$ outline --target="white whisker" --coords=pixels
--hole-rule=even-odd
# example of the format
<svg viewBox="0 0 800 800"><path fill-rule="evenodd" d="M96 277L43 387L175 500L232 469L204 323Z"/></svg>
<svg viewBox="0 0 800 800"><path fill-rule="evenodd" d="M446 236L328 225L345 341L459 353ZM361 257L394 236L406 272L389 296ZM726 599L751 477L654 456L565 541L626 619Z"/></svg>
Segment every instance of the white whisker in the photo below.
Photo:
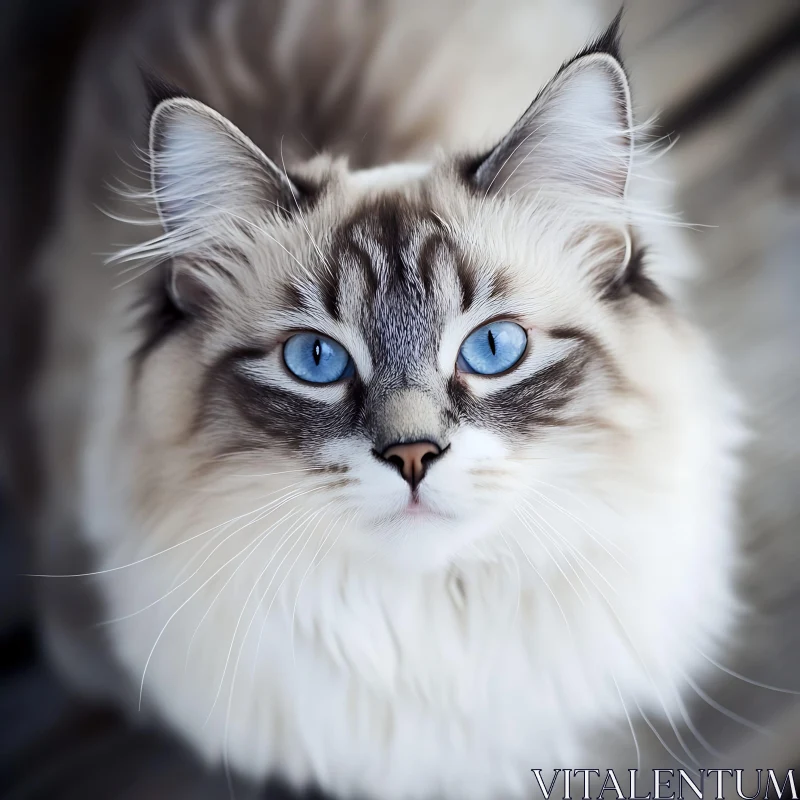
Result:
<svg viewBox="0 0 800 800"><path fill-rule="evenodd" d="M99 576L131 568L161 556L206 535L219 528L258 512L266 506L262 506L221 523L157 552L126 564L101 570L83 573L65 574L27 574L22 577L43 578L86 578Z"/></svg>
<svg viewBox="0 0 800 800"><path fill-rule="evenodd" d="M637 769L641 769L641 755L640 748L637 736L629 713L616 678L612 672L611 676L617 691L631 734L635 748L636 756Z"/></svg>
<svg viewBox="0 0 800 800"><path fill-rule="evenodd" d="M142 675L139 694L139 707L141 710L141 705L143 693L145 676L150 662L160 639L170 623L179 612L217 575L234 560L242 554L238 553L229 559L198 587L170 616L158 635L152 647L145 664ZM263 540L260 536L253 544L257 545Z"/></svg>
<svg viewBox="0 0 800 800"><path fill-rule="evenodd" d="M293 663L296 663L295 652L295 623L297 607L301 591L304 585L306 579L315 563L317 557L326 543L335 525L344 514L342 511L333 521L326 526L325 532L300 581L297 590L293 607L291 621L291 644L293 659Z"/></svg>
<svg viewBox="0 0 800 800"><path fill-rule="evenodd" d="M538 576L553 599L564 621L570 636L574 639L571 627L562 606L549 583L544 578L528 556L524 549L520 544L511 530L507 531L515 542L533 571Z"/></svg>
<svg viewBox="0 0 800 800"><path fill-rule="evenodd" d="M647 716L634 696L633 701L637 708L641 717L648 726L666 752L679 764L686 769L688 773L694 776L699 776L697 763L690 764L677 755L667 743Z"/></svg>
<svg viewBox="0 0 800 800"><path fill-rule="evenodd" d="M545 551L548 557L567 583L572 589L582 606L586 607L586 602L585 598L577 589L565 572L560 563L560 559L553 557L549 549L530 526L525 524L524 518L525 512L521 509L517 509L517 516L529 532L534 536ZM556 543L553 543L561 556L563 557L564 553ZM588 594L585 584L580 577L578 578ZM540 525L536 525L537 530L544 533ZM529 516L526 518L535 523ZM569 563L569 559L564 559Z"/></svg>
<svg viewBox="0 0 800 800"><path fill-rule="evenodd" d="M195 638L197 633L218 599L238 571L255 551L258 547L254 547L248 555L237 567L226 580L218 592L212 600L203 616L194 631L187 647L186 663L188 666L189 655ZM272 532L282 523L292 516L299 512L292 510L260 534L256 539L259 544L271 535Z"/></svg>
<svg viewBox="0 0 800 800"><path fill-rule="evenodd" d="M540 514L528 500L522 498L522 502L529 507L532 512L552 531L555 538L560 541L567 547L574 556L582 561L588 566L595 571L598 576L609 588L613 592L618 595L618 591L608 579L586 555L581 550L581 549L571 542L562 534L545 518Z"/></svg>
<svg viewBox="0 0 800 800"><path fill-rule="evenodd" d="M725 673L749 684L767 690L796 696L800 695L800 691L790 689L782 688L769 684L750 679L720 664L698 648L695 648L700 655L713 665Z"/></svg>
<svg viewBox="0 0 800 800"><path fill-rule="evenodd" d="M519 563L511 547L502 530L498 530L498 533L503 540L514 563L516 571L517 581L517 600L514 615L512 619L511 626L514 626L518 618L521 601L522 589L522 583Z"/></svg>
<svg viewBox="0 0 800 800"><path fill-rule="evenodd" d="M658 700L661 704L667 721L676 739L687 755L695 765L699 765L699 761L687 745L670 714L661 692L654 680L646 661L635 644L620 616L602 590L594 581L591 576L584 568L585 575L595 587L612 617L616 621L619 630L623 635L632 652L636 657L652 687Z"/></svg>
<svg viewBox="0 0 800 800"><path fill-rule="evenodd" d="M771 735L770 731L737 714L724 706L717 701L700 688L694 680L687 673L682 673L682 677L686 682L697 694L703 701L723 715L736 722L763 735Z"/></svg>
<svg viewBox="0 0 800 800"><path fill-rule="evenodd" d="M134 612L109 620L105 620L96 624L99 626L104 626L118 623L133 618L155 606L171 595L191 580L213 556L215 552L235 535L245 528L261 520L266 516L268 512L264 511L257 517L229 534L211 551L192 574L176 585L174 585L163 595L154 601ZM281 503L274 508L278 508L293 499L295 495L288 498L283 498Z"/></svg>
<svg viewBox="0 0 800 800"><path fill-rule="evenodd" d="M235 644L237 634L250 599L257 590L259 582L277 557L286 543L291 540L293 533L314 511L307 511L300 514L283 533L281 538L253 584L242 605L242 609L238 617L231 636L231 640L221 674L217 691L203 726L207 724L211 717L222 690L223 683ZM240 656L250 626L248 625L240 647ZM270 581L270 585L274 578L274 574ZM257 612L257 606L253 619Z"/></svg>
<svg viewBox="0 0 800 800"><path fill-rule="evenodd" d="M532 487L527 487L528 491L533 493L544 502L554 509L562 513L573 521L594 541L603 549L606 553L623 571L627 572L627 568L610 552L601 539L608 543L611 546L621 551L621 548L607 537L586 523L571 512L538 490Z"/></svg>
<svg viewBox="0 0 800 800"><path fill-rule="evenodd" d="M296 496L300 496L301 494L296 487L301 486L300 482L295 482L286 487L283 487L267 495L269 497L282 491L282 494L277 498L259 509L259 515L247 524L237 529L236 533L258 522L262 519L270 512L280 507ZM196 552L179 571L173 580L173 586L178 582L183 574L188 570L195 559L200 557L207 548L212 545L216 538L224 532L225 528L217 533Z"/></svg>

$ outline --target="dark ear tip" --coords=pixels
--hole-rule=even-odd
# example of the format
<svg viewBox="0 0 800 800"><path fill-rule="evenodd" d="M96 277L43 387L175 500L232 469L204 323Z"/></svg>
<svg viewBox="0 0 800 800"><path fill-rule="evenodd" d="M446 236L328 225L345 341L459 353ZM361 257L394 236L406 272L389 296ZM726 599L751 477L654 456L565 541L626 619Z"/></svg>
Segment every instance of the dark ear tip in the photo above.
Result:
<svg viewBox="0 0 800 800"><path fill-rule="evenodd" d="M146 118L148 122L159 105L166 100L189 97L188 93L177 86L167 81L160 76L147 64L139 62L137 66L145 89L146 99Z"/></svg>
<svg viewBox="0 0 800 800"><path fill-rule="evenodd" d="M594 44L595 52L603 52L613 56L619 61L621 61L620 43L621 37L621 24L624 12L624 6L620 6L619 10L604 32L595 40Z"/></svg>
<svg viewBox="0 0 800 800"><path fill-rule="evenodd" d="M621 48L620 44L621 36L621 24L624 12L624 6L621 6L618 12L603 32L592 41L580 52L572 59L567 64L571 63L578 59L592 54L599 53L609 55L622 65Z"/></svg>

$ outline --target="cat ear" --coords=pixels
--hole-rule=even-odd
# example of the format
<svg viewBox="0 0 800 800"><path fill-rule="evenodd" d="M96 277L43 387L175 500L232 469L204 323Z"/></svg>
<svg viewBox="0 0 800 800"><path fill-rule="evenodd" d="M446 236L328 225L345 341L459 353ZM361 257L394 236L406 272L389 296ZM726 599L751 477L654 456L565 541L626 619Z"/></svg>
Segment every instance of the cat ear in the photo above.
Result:
<svg viewBox="0 0 800 800"><path fill-rule="evenodd" d="M180 228L197 230L226 215L233 221L237 219L246 223L271 211L290 211L300 194L289 178L234 125L212 109L194 100L180 97L161 101L151 116L150 131L151 182L161 221L168 233Z"/></svg>
<svg viewBox="0 0 800 800"><path fill-rule="evenodd" d="M172 97L158 103L151 117L150 132L151 185L161 221L167 234L172 234L171 257L166 265L165 276L167 291L175 306L186 314L199 315L211 310L235 281L235 275L209 253L208 243L219 243L220 231L230 232L232 228L257 226L272 213L288 213L300 200L301 194L293 182L231 122L205 105L188 98ZM228 251L237 244L233 241L228 244Z"/></svg>
<svg viewBox="0 0 800 800"><path fill-rule="evenodd" d="M577 56L564 65L504 138L478 166L472 178L482 191L509 194L535 192L543 185L553 185L609 197L623 197L626 188L632 159L632 116L629 84L619 56L619 29L620 17L619 13L604 34Z"/></svg>

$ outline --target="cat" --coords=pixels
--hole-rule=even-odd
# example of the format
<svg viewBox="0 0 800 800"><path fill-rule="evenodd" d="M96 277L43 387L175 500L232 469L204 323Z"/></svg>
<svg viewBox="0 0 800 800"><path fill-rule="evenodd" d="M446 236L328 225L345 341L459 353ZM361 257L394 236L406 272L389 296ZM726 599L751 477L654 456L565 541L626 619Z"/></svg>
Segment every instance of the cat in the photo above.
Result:
<svg viewBox="0 0 800 800"><path fill-rule="evenodd" d="M736 592L739 412L708 341L682 314L681 283L693 256L665 214L619 51L620 17L597 37L592 4L541 0L461 3L188 1L145 5L86 56L56 228L38 262L52 317L37 407L49 477L40 519L43 565L87 562L95 605L80 611L103 623L100 645L79 635L59 587L48 587L48 637L53 657L81 688L162 720L209 762L257 781L273 776L343 797L486 800L529 797L532 770L582 765L606 729L627 729L633 717L677 713L683 693L728 641L741 611Z"/></svg>

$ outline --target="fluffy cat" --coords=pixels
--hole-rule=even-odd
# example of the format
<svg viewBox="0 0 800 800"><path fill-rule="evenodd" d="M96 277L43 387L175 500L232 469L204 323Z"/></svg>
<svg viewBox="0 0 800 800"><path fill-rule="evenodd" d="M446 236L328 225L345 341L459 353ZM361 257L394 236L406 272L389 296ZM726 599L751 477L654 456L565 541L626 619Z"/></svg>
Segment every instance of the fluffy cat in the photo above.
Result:
<svg viewBox="0 0 800 800"><path fill-rule="evenodd" d="M206 758L257 780L276 773L296 786L315 784L341 797L483 800L523 798L531 792L530 769L582 765L603 728L628 726L632 717L679 712L687 683L701 676L736 622L735 452L741 438L734 402L705 338L682 317L678 281L691 259L677 233L654 209L646 161L638 151L628 81L618 53L618 21L581 51L594 17L590 5L539 1L459 4L311 2L255 4L228 2L155 4L88 58L60 224L40 262L54 317L39 403L50 468L50 494L40 524L56 552L67 538L88 547L111 665L103 674L56 616L49 634L59 662L85 687L153 712ZM162 92L147 125L137 58L184 92ZM133 141L146 153L150 180L137 179ZM134 182L128 190L95 197L101 184ZM119 263L132 264L131 280L120 280ZM533 101L525 111L520 74Z"/></svg>

